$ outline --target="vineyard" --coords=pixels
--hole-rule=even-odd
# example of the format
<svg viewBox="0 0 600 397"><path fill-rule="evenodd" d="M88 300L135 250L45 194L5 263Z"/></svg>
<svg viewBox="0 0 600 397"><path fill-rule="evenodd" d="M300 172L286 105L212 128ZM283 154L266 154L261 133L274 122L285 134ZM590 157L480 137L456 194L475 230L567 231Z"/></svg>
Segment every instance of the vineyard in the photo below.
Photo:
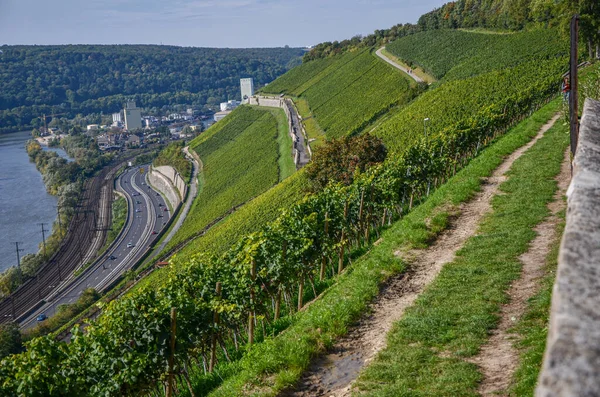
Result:
<svg viewBox="0 0 600 397"><path fill-rule="evenodd" d="M373 133L383 139L391 150L400 152L406 149L417 137L426 134L443 139L450 131L470 129L476 127L494 129L506 125L507 121L526 113L535 104L559 91L560 76L567 64L566 59L553 59L526 63L513 68L492 72L467 79L448 82L424 93L404 109L377 127ZM425 117L430 120L424 122Z"/></svg>
<svg viewBox="0 0 600 397"><path fill-rule="evenodd" d="M418 139L400 155L357 177L350 187L332 186L285 209L278 218L255 233L242 237L237 244L221 255L195 254L183 265L173 267L160 287L144 288L131 295L107 305L102 316L84 332L75 330L69 345L45 337L30 342L27 353L4 359L1 368L2 390L5 394L48 395L57 390L67 394L105 395L119 393L128 395L162 390L164 382L176 382L179 391L191 387L191 380L213 370L218 351L221 360L234 359L267 334L281 331L289 321L281 317L297 311L349 265L348 256L351 251L367 246L385 225L401 217L438 186L442 184L500 132L502 128L519 120L523 115L515 113L509 118L499 118L491 124L477 124L454 130L446 130L445 134ZM539 105L537 96L531 96L529 105L533 108Z"/></svg>
<svg viewBox="0 0 600 397"><path fill-rule="evenodd" d="M351 186L331 185L319 193L304 196L305 176L300 171L269 190L279 180L278 163L277 122L269 111L247 107L237 109L190 144L203 161L201 190L186 222L168 248L187 240L234 207L249 202L181 251L160 274L161 283L145 286L103 307L103 314L83 331L75 329L69 345L46 337L31 341L23 354L8 357L0 363L0 394L29 396L64 395L161 395L167 383L182 393L201 390L204 395L236 371L240 357L253 362L257 343L279 334L299 317L295 315L312 299L336 282L359 254L369 249L385 228L404 217L500 135L555 94L566 60L531 50L540 58L503 70L490 70L469 79L443 82L424 93L374 129L374 134L383 138L393 154L384 163L355 176ZM369 49L305 63L264 88L271 93L283 92L306 99L315 118L330 137L358 132L387 110L408 102L414 93L402 74L373 56ZM257 371L265 374L282 363L276 360L266 364ZM499 62L508 54L497 52Z"/></svg>
<svg viewBox="0 0 600 397"><path fill-rule="evenodd" d="M200 175L200 189L188 217L174 238L167 246L167 250L186 240L231 209L259 195L277 183L279 179L278 161L277 122L269 111L242 106L190 143L190 148L198 153L203 165Z"/></svg>
<svg viewBox="0 0 600 397"><path fill-rule="evenodd" d="M405 62L418 66L439 79L450 80L462 79L492 71L516 66L520 63L536 60L553 58L567 55L568 49L566 41L562 39L556 30L539 30L509 34L493 34L468 32L457 30L435 30L422 32L399 39L388 45L386 49Z"/></svg>
<svg viewBox="0 0 600 397"><path fill-rule="evenodd" d="M312 114L328 137L337 137L358 132L381 114L393 107L407 103L413 94L409 87L409 81L401 73L372 55L370 49L365 49L355 53L350 53L333 58L321 59L304 64L281 77L263 89L269 93L277 93L281 92L307 100Z"/></svg>

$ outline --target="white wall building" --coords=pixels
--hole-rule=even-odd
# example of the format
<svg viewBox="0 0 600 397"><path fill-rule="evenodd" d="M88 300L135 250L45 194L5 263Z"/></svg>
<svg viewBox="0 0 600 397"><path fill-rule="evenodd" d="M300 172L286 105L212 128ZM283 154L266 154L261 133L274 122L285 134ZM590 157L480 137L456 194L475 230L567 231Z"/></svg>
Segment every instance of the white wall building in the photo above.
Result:
<svg viewBox="0 0 600 397"><path fill-rule="evenodd" d="M244 103L246 102L248 98L252 97L254 94L254 89L253 78L242 78L244 79L240 79L241 93L242 102Z"/></svg>
<svg viewBox="0 0 600 397"><path fill-rule="evenodd" d="M129 131L137 129L142 128L141 117L141 109L137 108L135 102L127 102L126 107L124 110L125 120L125 128Z"/></svg>
<svg viewBox="0 0 600 397"><path fill-rule="evenodd" d="M118 123L122 122L122 117L121 112L117 112L119 113L113 113L112 116L113 123Z"/></svg>
<svg viewBox="0 0 600 397"><path fill-rule="evenodd" d="M232 100L228 100L230 101L220 103L220 110L221 112L234 110L234 109L238 107L241 103L240 101Z"/></svg>

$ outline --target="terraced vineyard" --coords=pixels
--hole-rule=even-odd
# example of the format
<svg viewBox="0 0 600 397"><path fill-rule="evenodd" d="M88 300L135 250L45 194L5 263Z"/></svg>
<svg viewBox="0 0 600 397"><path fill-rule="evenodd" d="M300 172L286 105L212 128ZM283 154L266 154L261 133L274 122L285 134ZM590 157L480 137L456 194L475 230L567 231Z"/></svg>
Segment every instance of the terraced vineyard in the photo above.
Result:
<svg viewBox="0 0 600 397"><path fill-rule="evenodd" d="M553 94L558 92L561 73L565 70L566 59L560 59L534 61L512 68L492 72L467 79L448 82L423 94L402 110L384 122L372 132L383 139L389 148L397 152L402 152L411 144L424 135L426 129L429 137L443 137L451 131L468 129L477 125L483 128L495 129L507 122L527 113L528 109L541 103ZM424 126L424 118L429 118L428 122Z"/></svg>
<svg viewBox="0 0 600 397"><path fill-rule="evenodd" d="M259 195L276 184L279 180L277 131L277 123L270 111L243 106L237 109L230 115L191 142L190 148L197 152L203 163L203 169L200 176L200 191L185 222L173 240L167 246L167 250L186 240L231 209Z"/></svg>
<svg viewBox="0 0 600 397"><path fill-rule="evenodd" d="M380 115L393 107L407 103L412 95L409 80L393 67L381 61L372 54L370 49L365 49L358 52L309 62L294 69L263 89L264 92L274 94L283 93L307 100L313 115L328 137L337 137L358 132Z"/></svg>
<svg viewBox="0 0 600 397"><path fill-rule="evenodd" d="M544 29L510 34L493 34L469 32L457 30L439 30L422 32L404 37L386 46L387 50L405 62L415 64L439 79L449 80L462 79L488 72L516 66L521 63L533 60L550 59L560 55L566 55L568 49L565 41L558 32L553 30Z"/></svg>

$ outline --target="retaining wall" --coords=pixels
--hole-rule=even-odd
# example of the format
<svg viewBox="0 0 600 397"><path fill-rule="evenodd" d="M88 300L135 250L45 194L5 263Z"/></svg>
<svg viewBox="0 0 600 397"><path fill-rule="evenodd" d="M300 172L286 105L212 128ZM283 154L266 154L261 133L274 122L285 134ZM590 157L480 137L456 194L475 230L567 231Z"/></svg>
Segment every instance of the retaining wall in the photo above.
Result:
<svg viewBox="0 0 600 397"><path fill-rule="evenodd" d="M566 226L559 253L557 277L553 293L549 332L543 366L535 396L600 396L600 102L587 99L585 103L580 129L579 140L573 164L573 177L567 193L568 201Z"/></svg>
<svg viewBox="0 0 600 397"><path fill-rule="evenodd" d="M148 175L149 181L152 185L152 186L161 191L171 205L174 210L182 201L182 198L185 197L185 191L187 188L184 183L184 188L180 191L181 181L184 181L173 168L169 166L162 166L158 167L150 167ZM183 194L179 193L183 190Z"/></svg>

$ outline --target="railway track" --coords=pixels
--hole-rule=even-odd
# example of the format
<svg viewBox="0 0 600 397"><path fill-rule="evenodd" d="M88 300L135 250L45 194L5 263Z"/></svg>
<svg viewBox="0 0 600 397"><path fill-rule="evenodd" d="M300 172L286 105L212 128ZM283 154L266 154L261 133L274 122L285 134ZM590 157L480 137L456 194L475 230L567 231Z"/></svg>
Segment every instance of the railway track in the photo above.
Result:
<svg viewBox="0 0 600 397"><path fill-rule="evenodd" d="M105 167L98 175L87 180L84 187L78 206L69 226L66 236L59 249L38 271L34 277L29 279L22 285L9 297L0 302L0 324L13 321L17 321L44 303L44 299L53 293L62 284L73 278L73 272L87 261L91 261L106 239L107 227L110 223L111 209L111 201L113 193L113 178L119 166L115 167Z"/></svg>

